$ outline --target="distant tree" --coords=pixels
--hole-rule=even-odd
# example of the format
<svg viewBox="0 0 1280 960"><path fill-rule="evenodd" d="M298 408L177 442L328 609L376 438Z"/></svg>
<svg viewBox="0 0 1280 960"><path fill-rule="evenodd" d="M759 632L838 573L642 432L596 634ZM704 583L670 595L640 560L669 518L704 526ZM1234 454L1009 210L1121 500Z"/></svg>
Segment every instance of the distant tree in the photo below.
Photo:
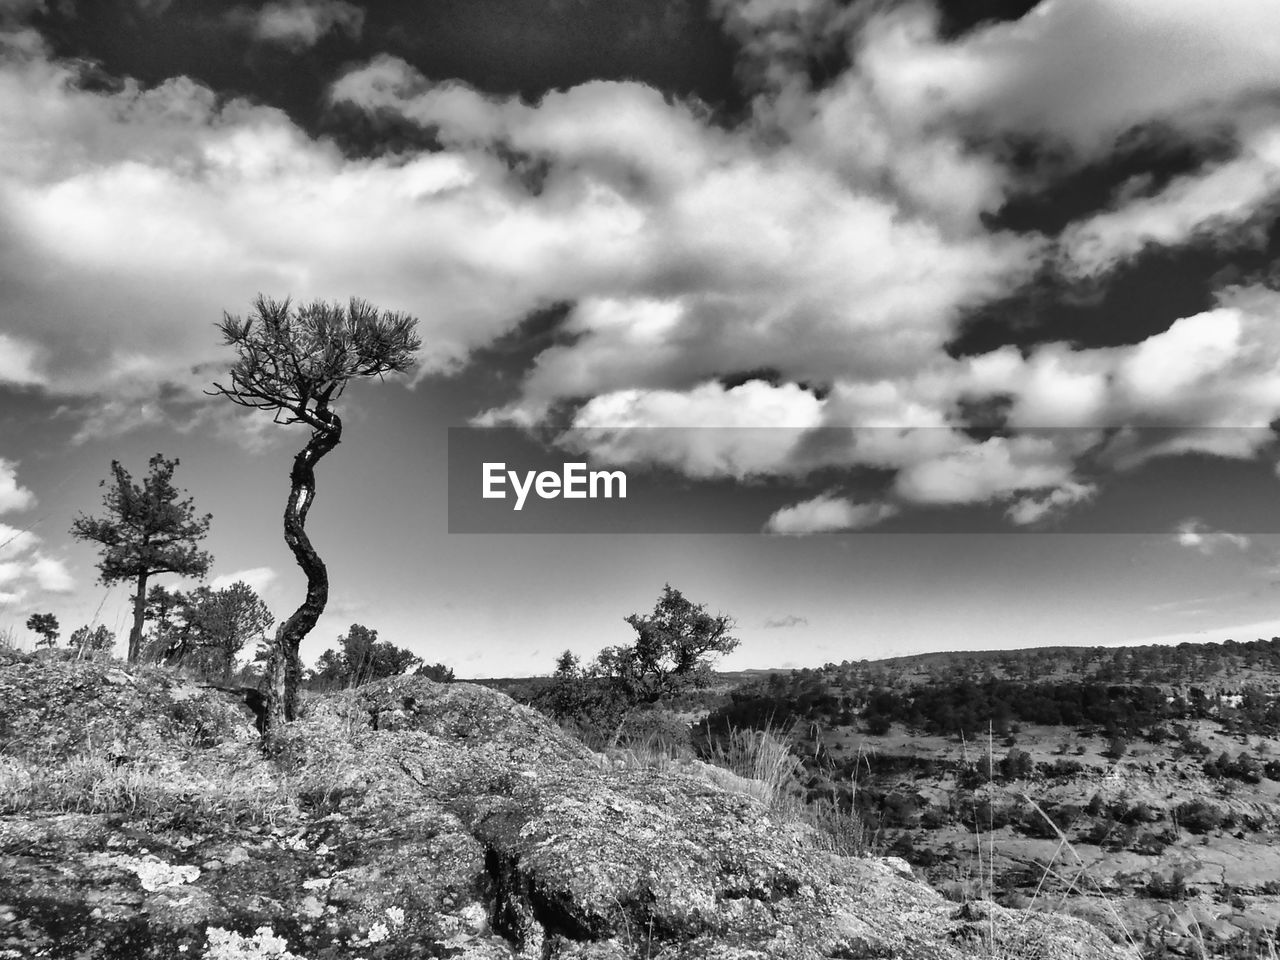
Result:
<svg viewBox="0 0 1280 960"><path fill-rule="evenodd" d="M288 299L280 303L260 295L254 302L254 312L244 320L225 313L219 327L225 343L235 349L237 357L229 373L230 386L214 383L214 392L242 406L271 411L276 423L302 423L311 428L311 437L294 458L284 518L284 538L308 581L304 602L280 626L269 646L266 699L266 724L268 733L294 717L300 672L299 647L327 605L328 570L306 534L305 522L316 493L315 465L341 441L343 424L333 406L351 380L405 371L412 367L421 342L415 333L416 320L408 315L381 311L355 298L346 305L318 301L294 308Z"/></svg>
<svg viewBox="0 0 1280 960"><path fill-rule="evenodd" d="M30 616L26 622L26 627L39 635L38 646L47 646L51 648L56 645L60 627L57 618L51 613L37 613Z"/></svg>
<svg viewBox="0 0 1280 960"><path fill-rule="evenodd" d="M609 678L637 703L651 703L684 690L702 688L710 684L712 658L733 651L740 641L728 634L734 623L728 616L707 614L704 604L695 604L685 598L680 591L666 584L651 615L632 614L624 619L638 633L634 644L607 648L598 655L594 669L597 675Z"/></svg>
<svg viewBox="0 0 1280 960"><path fill-rule="evenodd" d="M155 584L150 589L147 595L145 606L145 620L152 624L152 644L157 647L156 638L167 636L174 628L176 620L180 617L182 609L188 602L188 596L181 591L166 589L162 584Z"/></svg>
<svg viewBox="0 0 1280 960"><path fill-rule="evenodd" d="M141 650L149 579L160 574L171 573L184 576L204 576L213 558L196 547L207 534L211 515L196 516L192 498L180 499L181 493L172 483L173 474L180 461L156 455L149 460L149 473L140 486L117 460L111 463L112 479L99 484L107 489L102 502L107 512L104 517L94 518L78 515L70 530L74 538L99 544L102 553L99 561L100 581L105 585L128 581L135 585L133 604L134 617L128 643L127 662L135 663Z"/></svg>
<svg viewBox="0 0 1280 960"><path fill-rule="evenodd" d="M566 649L557 658L554 676L558 678L572 677L577 675L579 667L579 658L571 651Z"/></svg>
<svg viewBox="0 0 1280 960"><path fill-rule="evenodd" d="M107 652L113 648L115 641L115 634L104 625L99 625L95 628L85 625L76 629L69 638L69 646L83 655L94 652Z"/></svg>
<svg viewBox="0 0 1280 960"><path fill-rule="evenodd" d="M195 665L207 675L220 677L224 682L229 678L237 657L252 640L262 640L275 621L270 610L254 590L241 580L217 590L203 584L188 593L160 591L149 594L149 609L157 610L157 624L153 633L152 646L155 658L170 664L186 663Z"/></svg>
<svg viewBox="0 0 1280 960"><path fill-rule="evenodd" d="M313 675L316 680L328 685L352 687L376 680L405 673L421 662L420 658L407 649L377 639L377 631L358 624L352 624L347 633L338 638L339 648L324 651L319 658ZM417 672L446 683L452 681L452 671L440 663ZM441 676L432 676L431 671L441 671ZM444 679L444 673L448 673L448 679Z"/></svg>
<svg viewBox="0 0 1280 960"><path fill-rule="evenodd" d="M453 669L442 663L436 663L429 665L422 665L415 671L415 675L421 676L434 681L442 683L454 683L455 677Z"/></svg>
<svg viewBox="0 0 1280 960"><path fill-rule="evenodd" d="M999 765L1001 776L1006 779L1025 779L1031 776L1034 770L1034 763L1030 754L1026 751L1013 746Z"/></svg>

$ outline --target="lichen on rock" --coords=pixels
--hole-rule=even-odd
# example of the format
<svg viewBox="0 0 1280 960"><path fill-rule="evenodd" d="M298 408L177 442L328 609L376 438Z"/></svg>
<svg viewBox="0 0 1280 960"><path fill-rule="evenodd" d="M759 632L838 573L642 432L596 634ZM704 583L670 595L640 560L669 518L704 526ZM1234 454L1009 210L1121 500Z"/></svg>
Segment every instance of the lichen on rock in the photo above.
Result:
<svg viewBox="0 0 1280 960"><path fill-rule="evenodd" d="M22 663L22 684L55 688L70 701L42 715L61 724L67 762L94 747L84 728L95 724L115 729L143 708L177 718L179 742L162 748L174 763L241 771L272 783L253 810L226 807L195 820L176 811L105 809L79 814L28 806L0 818L0 901L21 909L20 941L49 955L146 958L267 956L288 959L436 957L556 960L811 960L844 957L956 960L996 955L1034 960L1111 960L1134 955L1083 921L977 903L965 912L913 877L901 862L835 856L818 848L809 827L787 820L750 796L724 790L696 772L612 768L539 714L484 686L401 677L313 700L263 757L252 736L252 719L230 708L229 726L212 736L203 711L181 712L171 694L179 686L143 671L108 685L98 664ZM154 766L146 738L124 739L121 766ZM3 752L22 760L26 744L9 740ZM0 688L14 681L0 664Z"/></svg>

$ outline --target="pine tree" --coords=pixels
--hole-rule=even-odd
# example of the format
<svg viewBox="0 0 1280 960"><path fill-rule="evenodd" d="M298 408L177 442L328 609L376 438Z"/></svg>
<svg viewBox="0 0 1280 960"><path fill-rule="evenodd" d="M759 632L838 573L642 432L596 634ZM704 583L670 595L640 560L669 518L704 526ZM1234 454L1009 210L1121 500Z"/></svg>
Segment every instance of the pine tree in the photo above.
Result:
<svg viewBox="0 0 1280 960"><path fill-rule="evenodd" d="M133 622L128 641L127 662L136 663L140 651L146 612L147 585L151 577L168 573L184 576L204 576L213 559L196 545L207 535L211 515L196 516L192 499L173 486L172 478L179 461L156 454L149 461L149 475L138 485L118 460L111 463L112 477L99 483L107 489L102 502L107 515L100 517L77 516L70 531L74 538L99 544L102 553L99 561L100 581L105 585L131 581L135 586L133 600Z"/></svg>
<svg viewBox="0 0 1280 960"><path fill-rule="evenodd" d="M276 423L301 423L311 428L311 437L294 458L284 516L284 539L308 580L305 600L279 627L270 644L267 668L266 721L268 734L294 716L301 671L299 648L327 605L329 585L327 568L304 530L307 516L316 496L315 464L339 444L344 426L334 406L351 380L410 370L421 342L414 332L417 321L408 315L377 310L367 303L354 298L346 305L318 301L294 308L288 299L280 303L260 295L254 302L254 313L244 319L225 314L219 328L226 344L234 348L238 357L229 371L230 386L214 383L214 391L243 406L272 412Z"/></svg>

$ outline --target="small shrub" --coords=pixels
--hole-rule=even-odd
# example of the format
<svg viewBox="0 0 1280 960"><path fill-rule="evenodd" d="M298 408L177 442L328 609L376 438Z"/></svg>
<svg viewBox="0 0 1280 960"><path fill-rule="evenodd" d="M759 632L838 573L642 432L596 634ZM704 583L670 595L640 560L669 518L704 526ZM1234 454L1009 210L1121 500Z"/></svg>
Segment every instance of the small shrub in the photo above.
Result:
<svg viewBox="0 0 1280 960"><path fill-rule="evenodd" d="M1202 800L1190 800L1176 807L1177 822L1184 828L1194 834L1206 834L1223 826L1227 819L1220 807Z"/></svg>
<svg viewBox="0 0 1280 960"><path fill-rule="evenodd" d="M1143 891L1144 895L1151 899L1174 901L1180 901L1185 899L1194 892L1187 887L1184 875L1180 869L1175 868L1167 878L1157 874L1152 875Z"/></svg>

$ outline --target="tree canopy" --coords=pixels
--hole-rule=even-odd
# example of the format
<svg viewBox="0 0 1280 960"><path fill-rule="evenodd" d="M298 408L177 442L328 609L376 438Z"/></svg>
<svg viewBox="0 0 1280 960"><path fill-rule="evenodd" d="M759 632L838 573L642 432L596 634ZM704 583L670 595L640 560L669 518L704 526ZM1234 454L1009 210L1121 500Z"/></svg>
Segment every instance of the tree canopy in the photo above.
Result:
<svg viewBox="0 0 1280 960"><path fill-rule="evenodd" d="M51 613L33 613L26 622L27 628L38 634L39 639L36 644L51 647L56 645L60 627L57 618Z"/></svg>
<svg viewBox="0 0 1280 960"><path fill-rule="evenodd" d="M422 661L409 650L378 639L377 631L358 624L352 624L348 631L338 638L339 648L326 650L321 654L314 672L315 679L326 685L351 687L375 680L404 673Z"/></svg>
<svg viewBox="0 0 1280 960"><path fill-rule="evenodd" d="M154 587L148 596L148 611L155 621L151 643L155 658L171 664L192 663L209 674L228 678L241 651L254 639L264 639L275 620L265 603L248 584L239 581L218 590L204 584L186 593Z"/></svg>
<svg viewBox="0 0 1280 960"><path fill-rule="evenodd" d="M734 624L730 617L707 613L705 605L692 603L668 583L650 615L632 614L624 619L638 633L634 644L606 648L597 656L596 673L612 679L638 701L651 703L686 689L704 687L710 683L712 658L735 650L739 641L728 634Z"/></svg>
<svg viewBox="0 0 1280 960"><path fill-rule="evenodd" d="M135 583L134 618L128 645L128 662L136 662L141 647L149 577L169 573L185 576L204 576L213 559L197 545L207 535L211 515L197 516L192 499L173 486L173 474L180 461L157 454L149 460L149 473L139 485L119 461L111 461L112 478L99 482L106 490L102 501L107 514L100 517L77 516L70 531L74 538L96 543L100 546L99 573L104 586L126 581Z"/></svg>

